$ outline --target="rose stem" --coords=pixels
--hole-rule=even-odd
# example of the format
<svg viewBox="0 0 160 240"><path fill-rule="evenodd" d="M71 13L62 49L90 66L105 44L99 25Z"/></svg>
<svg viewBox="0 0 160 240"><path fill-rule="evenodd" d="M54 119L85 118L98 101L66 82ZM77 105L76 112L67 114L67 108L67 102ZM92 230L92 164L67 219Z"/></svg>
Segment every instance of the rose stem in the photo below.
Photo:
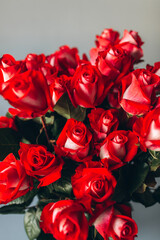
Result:
<svg viewBox="0 0 160 240"><path fill-rule="evenodd" d="M49 138L48 135L46 127L45 117L43 116L39 117L41 118L42 125L45 132L45 133L47 140L48 144L50 145L51 143Z"/></svg>

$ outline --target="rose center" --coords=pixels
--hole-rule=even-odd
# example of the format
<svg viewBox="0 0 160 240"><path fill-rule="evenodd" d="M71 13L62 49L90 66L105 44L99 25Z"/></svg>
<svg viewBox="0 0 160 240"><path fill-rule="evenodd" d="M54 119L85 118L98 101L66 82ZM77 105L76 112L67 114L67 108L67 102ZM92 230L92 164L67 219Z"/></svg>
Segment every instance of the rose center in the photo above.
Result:
<svg viewBox="0 0 160 240"><path fill-rule="evenodd" d="M106 114L105 116L104 114L103 120L103 124L107 125L112 121L112 117Z"/></svg>
<svg viewBox="0 0 160 240"><path fill-rule="evenodd" d="M67 219L63 219L60 224L59 226L59 230L61 233L62 231L64 235L68 235L74 232L75 230L75 226L71 221Z"/></svg>
<svg viewBox="0 0 160 240"><path fill-rule="evenodd" d="M92 181L90 188L91 192L91 194L93 197L100 198L104 195L105 187L105 185L103 179L97 179L99 180L95 179L97 180Z"/></svg>
<svg viewBox="0 0 160 240"><path fill-rule="evenodd" d="M123 143L123 140L124 142L123 136L119 135L117 135L113 138L113 142L118 143Z"/></svg>

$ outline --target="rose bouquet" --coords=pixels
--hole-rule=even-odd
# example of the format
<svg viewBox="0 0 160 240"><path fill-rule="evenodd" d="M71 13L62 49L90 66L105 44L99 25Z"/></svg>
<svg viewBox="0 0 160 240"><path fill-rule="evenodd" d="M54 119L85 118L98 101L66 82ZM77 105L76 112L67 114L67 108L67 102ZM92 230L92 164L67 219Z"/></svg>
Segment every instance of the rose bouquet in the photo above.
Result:
<svg viewBox="0 0 160 240"><path fill-rule="evenodd" d="M0 214L15 213L25 213L24 221L25 229L29 239L46 240L52 239L63 240L96 240L100 239L113 240L134 240L138 233L138 226L131 216L131 201L139 202L148 207L160 201L160 188L156 184L155 178L160 176L160 61L152 66L148 64L145 68L139 69L136 64L142 61L143 51L141 47L143 43L137 32L125 30L121 39L118 32L111 29L105 29L100 36L96 36L96 46L90 50L90 59L85 54L80 58L77 48L61 47L54 53L48 56L32 54L28 54L24 60L16 61L13 56L6 54L0 58L0 93L10 104L14 108L9 108L7 115L0 117L0 196Z"/></svg>

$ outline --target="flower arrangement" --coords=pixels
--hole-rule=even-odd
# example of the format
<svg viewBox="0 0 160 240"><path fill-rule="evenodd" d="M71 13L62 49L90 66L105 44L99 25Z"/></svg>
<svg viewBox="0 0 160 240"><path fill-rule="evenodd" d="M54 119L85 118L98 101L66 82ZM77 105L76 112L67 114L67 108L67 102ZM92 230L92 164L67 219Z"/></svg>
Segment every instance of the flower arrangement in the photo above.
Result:
<svg viewBox="0 0 160 240"><path fill-rule="evenodd" d="M148 65L144 68L140 69L134 66L142 61L143 51L141 47L143 43L137 32L125 30L121 39L118 31L111 29L104 29L101 35L96 37L96 46L90 50L90 59L84 54L81 59L78 53L78 49L65 46L60 47L56 52L48 56L32 54L28 54L24 60L16 61L13 56L6 54L0 58L0 94L14 107L9 109L7 115L0 117L0 205L0 213L25 213L24 224L27 235L30 240L56 239L61 240L99 240L103 239L110 240L134 240L138 233L138 226L131 216L131 200L142 203L146 208L160 201L160 187L156 185L155 177L160 177L160 78L160 62L156 62L154 66ZM32 201L37 195L37 204L33 206Z"/></svg>

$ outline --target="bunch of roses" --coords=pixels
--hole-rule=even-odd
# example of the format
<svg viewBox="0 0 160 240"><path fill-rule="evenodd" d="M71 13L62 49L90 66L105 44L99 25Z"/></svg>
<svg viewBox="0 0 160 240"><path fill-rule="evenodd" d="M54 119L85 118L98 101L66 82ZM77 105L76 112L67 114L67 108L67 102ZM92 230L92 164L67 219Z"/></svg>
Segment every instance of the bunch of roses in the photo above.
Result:
<svg viewBox="0 0 160 240"><path fill-rule="evenodd" d="M20 141L18 153L18 160L11 152L0 164L0 203L5 204L25 195L34 188L34 181L38 182L38 191L51 185L59 179L63 178L63 171L68 158L76 166L72 175L68 172L73 194L69 200L67 196L59 195L59 201L48 201L43 208L40 220L40 228L47 234L52 234L55 239L60 240L87 240L92 225L104 239L123 240L134 240L138 232L136 223L131 217L130 207L123 204L119 204L112 198L117 184L117 177L121 168L133 161L138 152L155 151L160 151L160 100L159 96L160 86L160 61L153 66L147 65L146 69L134 69L134 64L140 62L143 55L141 46L143 43L137 32L125 30L122 38L119 37L119 33L111 29L105 29L100 36L96 36L96 47L90 50L90 59L85 55L80 59L77 48L62 47L57 51L49 56L32 54L28 54L24 60L17 61L9 54L4 54L0 60L0 94L15 108L9 108L9 112L13 117L0 117L0 128L12 128L17 134L20 130L16 124L17 119L32 119L40 117L48 141L46 146L36 143L24 143L23 135ZM83 112L86 108L86 115L80 122L76 111L76 118L69 117L62 129L57 135L55 141L51 132L47 132L47 126L45 122L45 115L49 112L54 114L60 107L59 101L62 96L67 96L72 105L70 117L76 108ZM56 189L51 193L57 195ZM97 239L95 235L90 239ZM58 116L60 122L62 117Z"/></svg>

